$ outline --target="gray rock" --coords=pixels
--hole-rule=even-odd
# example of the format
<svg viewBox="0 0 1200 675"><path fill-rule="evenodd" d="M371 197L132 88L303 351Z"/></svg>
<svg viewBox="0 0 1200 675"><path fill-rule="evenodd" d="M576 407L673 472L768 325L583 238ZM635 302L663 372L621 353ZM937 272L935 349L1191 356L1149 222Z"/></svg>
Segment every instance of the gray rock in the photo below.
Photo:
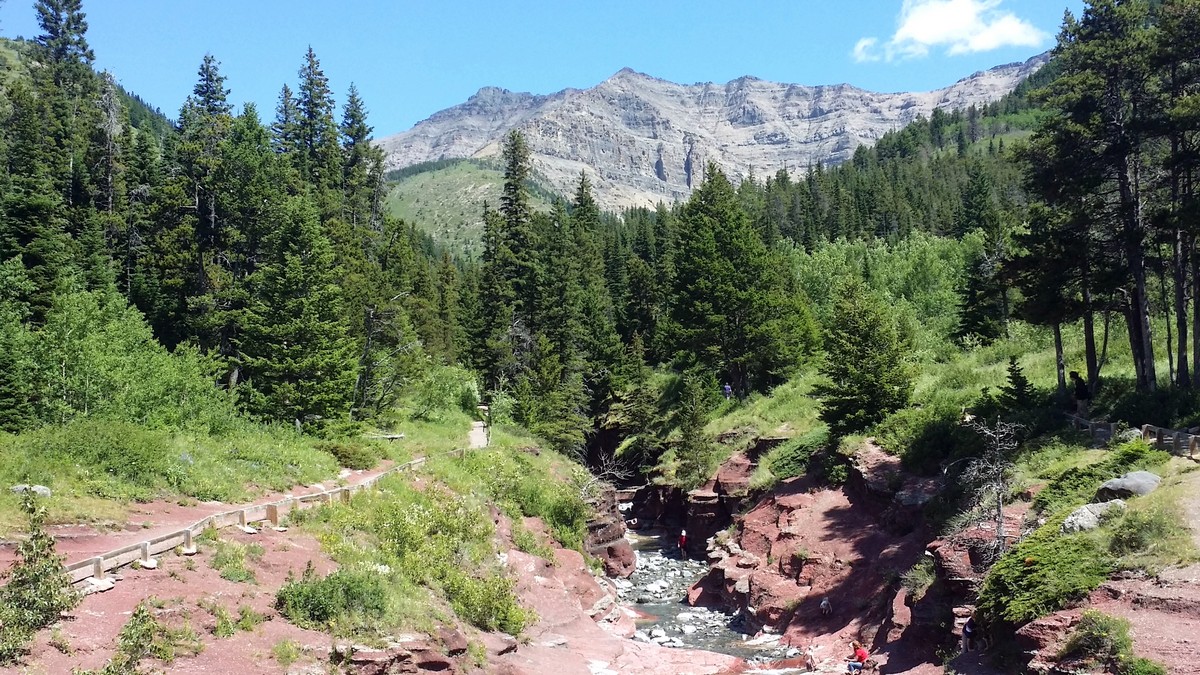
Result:
<svg viewBox="0 0 1200 675"><path fill-rule="evenodd" d="M1113 509L1124 511L1127 506L1123 500L1117 499L1102 503L1087 504L1078 508L1065 519L1061 526L1061 532L1070 533L1092 530L1098 528L1102 517L1108 512Z"/></svg>
<svg viewBox="0 0 1200 675"><path fill-rule="evenodd" d="M1159 486L1161 479L1158 475L1145 471L1133 471L1118 478L1107 481L1099 488L1096 494L1097 501L1109 501L1115 499L1122 499L1149 494Z"/></svg>
<svg viewBox="0 0 1200 675"><path fill-rule="evenodd" d="M1121 444L1142 439L1142 433L1140 429L1125 429L1117 434L1113 441L1114 443Z"/></svg>
<svg viewBox="0 0 1200 675"><path fill-rule="evenodd" d="M21 494L27 492L31 492L40 497L47 498L51 497L51 491L48 487L41 485L18 484L11 487L11 491L16 494Z"/></svg>
<svg viewBox="0 0 1200 675"><path fill-rule="evenodd" d="M386 169L398 168L436 159L482 156L498 153L499 140L512 129L525 129L534 169L556 190L570 194L577 186L580 166L589 167L595 198L604 210L686 199L705 164L712 160L730 176L744 176L754 168L848 162L859 143L868 143L919 115L928 116L934 108L959 109L1000 99L1047 60L1043 55L1021 64L1012 64L977 73L947 87L920 93L872 93L849 85L811 86L770 82L747 76L728 83L677 84L625 69L592 88L538 95L485 87L465 102L435 114L407 131L377 141L386 154Z"/></svg>

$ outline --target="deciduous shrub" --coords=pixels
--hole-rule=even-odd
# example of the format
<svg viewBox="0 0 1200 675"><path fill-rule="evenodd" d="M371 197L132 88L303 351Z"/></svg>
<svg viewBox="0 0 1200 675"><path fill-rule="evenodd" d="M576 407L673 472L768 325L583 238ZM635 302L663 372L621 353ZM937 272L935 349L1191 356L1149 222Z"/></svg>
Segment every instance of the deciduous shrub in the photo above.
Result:
<svg viewBox="0 0 1200 675"><path fill-rule="evenodd" d="M1129 620L1107 615L1095 610L1085 610L1075 628L1058 654L1058 659L1079 659L1091 664L1106 667L1108 671L1121 675L1165 675L1166 671L1163 666L1153 661L1133 655Z"/></svg>
<svg viewBox="0 0 1200 675"><path fill-rule="evenodd" d="M1127 511L1114 527L1110 541L1109 550L1115 555L1121 556L1149 551L1157 542L1163 541L1177 534L1180 528L1176 516L1163 508Z"/></svg>
<svg viewBox="0 0 1200 675"><path fill-rule="evenodd" d="M473 576L453 567L445 578L443 586L456 614L476 627L486 631L498 630L514 635L524 630L529 617L528 612L520 607L513 589L513 580L500 574L492 573L481 576Z"/></svg>
<svg viewBox="0 0 1200 675"><path fill-rule="evenodd" d="M344 441L329 441L318 443L316 447L335 456L340 466L355 470L371 469L379 462L381 455L376 447L369 444L343 440Z"/></svg>
<svg viewBox="0 0 1200 675"><path fill-rule="evenodd" d="M979 436L961 424L961 409L948 405L932 405L919 408L906 408L893 413L876 426L875 435L880 446L891 453L900 456L906 469L933 473L953 452L962 456L978 455L983 451L983 446Z"/></svg>
<svg viewBox="0 0 1200 675"><path fill-rule="evenodd" d="M300 580L289 579L276 595L276 608L293 623L311 629L326 629L336 622L353 625L384 617L387 608L387 594L386 583L381 574L370 571L338 570L323 578L318 577L310 561Z"/></svg>

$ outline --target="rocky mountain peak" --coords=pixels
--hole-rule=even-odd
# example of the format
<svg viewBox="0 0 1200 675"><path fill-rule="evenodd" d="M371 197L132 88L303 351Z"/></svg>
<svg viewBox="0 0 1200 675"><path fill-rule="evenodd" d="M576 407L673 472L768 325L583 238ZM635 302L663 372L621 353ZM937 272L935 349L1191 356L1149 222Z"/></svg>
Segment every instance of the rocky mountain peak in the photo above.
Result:
<svg viewBox="0 0 1200 675"><path fill-rule="evenodd" d="M846 84L811 86L771 82L747 75L724 84L708 83L681 85L625 68L590 89L566 89L545 96L485 86L462 104L439 112L405 132L379 140L389 169L442 159L497 155L502 137L512 129L522 130L530 146L535 170L563 195L573 192L581 170L589 173L599 204L610 209L687 199L705 162L714 161L733 177L769 174L781 168L800 169L818 163L839 163L850 158L856 148L939 108L960 109L997 100L1049 60L1047 54L981 71L944 88L926 92L875 93Z"/></svg>

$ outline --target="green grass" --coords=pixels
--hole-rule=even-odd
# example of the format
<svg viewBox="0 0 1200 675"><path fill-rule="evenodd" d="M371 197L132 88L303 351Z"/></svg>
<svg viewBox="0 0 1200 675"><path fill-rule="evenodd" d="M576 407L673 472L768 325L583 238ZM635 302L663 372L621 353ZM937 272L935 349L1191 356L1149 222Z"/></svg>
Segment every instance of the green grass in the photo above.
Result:
<svg viewBox="0 0 1200 675"><path fill-rule="evenodd" d="M503 184L503 171L481 162L463 161L444 167L407 176L393 184L386 199L386 207L389 212L427 232L438 242L447 246L451 253L470 258L478 257L482 249L483 209L484 201L494 208L499 207ZM534 210L549 211L550 203L540 190L534 190L532 204Z"/></svg>
<svg viewBox="0 0 1200 675"><path fill-rule="evenodd" d="M232 541L216 540L215 545L216 549L209 565L219 571L220 578L239 583L256 583L256 576L247 563L260 561L265 552L262 546L256 543L246 544Z"/></svg>
<svg viewBox="0 0 1200 675"><path fill-rule="evenodd" d="M282 668L287 669L301 657L303 653L303 648L301 644L294 640L281 640L272 646L272 656Z"/></svg>
<svg viewBox="0 0 1200 675"><path fill-rule="evenodd" d="M295 433L287 427L263 427L245 423L219 437L198 432L150 429L131 423L82 418L63 426L48 427L17 435L0 435L0 484L26 483L47 485L53 491L48 503L50 524L82 522L122 525L128 502L185 498L231 502L245 501L267 491L282 491L298 484L310 484L337 474L338 463L333 455L316 447L316 440ZM0 496L0 534L11 532L20 523L15 500L6 489Z"/></svg>
<svg viewBox="0 0 1200 675"><path fill-rule="evenodd" d="M795 436L808 432L820 425L818 418L818 401L810 395L812 386L820 379L812 368L795 374L791 379L775 388L768 394L753 394L743 401L722 402L712 414L712 418L705 428L705 432L713 436L736 429L752 429L756 434L765 435Z"/></svg>
<svg viewBox="0 0 1200 675"><path fill-rule="evenodd" d="M498 504L515 523L528 516L540 517L554 536L565 545L581 549L589 511L580 494L586 482L581 467L552 452L537 449L537 441L514 429L494 428L491 447L459 454L434 455L418 470L419 482L411 482L411 473L382 480L379 491L357 494L350 504L322 508L300 514L296 524L313 533L350 579L330 581L311 574L278 598L282 611L301 625L319 626L336 634L371 640L398 630L428 630L452 614L482 629L520 633L533 616L518 604L507 570L497 564L492 541L494 530L487 505ZM373 610L366 615L345 609L365 603L341 603L342 587L367 588ZM551 552L519 524L514 529L517 546L542 556ZM421 427L423 435L437 427Z"/></svg>

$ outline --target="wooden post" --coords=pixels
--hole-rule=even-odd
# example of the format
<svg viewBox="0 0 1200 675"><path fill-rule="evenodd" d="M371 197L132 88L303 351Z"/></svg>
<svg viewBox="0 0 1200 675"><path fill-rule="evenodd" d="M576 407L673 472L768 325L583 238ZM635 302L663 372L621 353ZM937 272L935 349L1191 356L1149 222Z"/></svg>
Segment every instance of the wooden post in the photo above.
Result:
<svg viewBox="0 0 1200 675"><path fill-rule="evenodd" d="M188 556L195 555L198 551L193 540L193 534L190 527L184 530L184 543L181 552L183 555Z"/></svg>
<svg viewBox="0 0 1200 675"><path fill-rule="evenodd" d="M145 569L156 569L159 562L150 555L149 542L142 542L141 547L141 557L139 561L140 566Z"/></svg>

